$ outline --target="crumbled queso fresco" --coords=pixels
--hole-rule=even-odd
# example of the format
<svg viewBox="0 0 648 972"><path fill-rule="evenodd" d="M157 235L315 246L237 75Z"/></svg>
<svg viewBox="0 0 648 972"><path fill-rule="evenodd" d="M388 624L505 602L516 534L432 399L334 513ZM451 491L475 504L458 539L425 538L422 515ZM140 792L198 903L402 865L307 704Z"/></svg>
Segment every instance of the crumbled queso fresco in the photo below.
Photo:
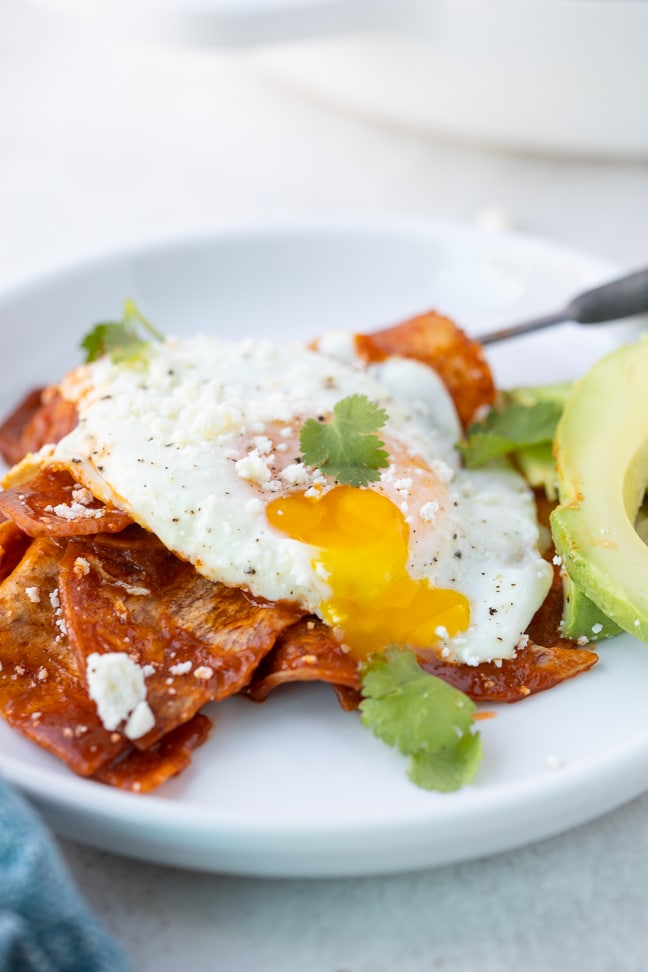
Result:
<svg viewBox="0 0 648 972"><path fill-rule="evenodd" d="M155 725L155 719L146 699L146 688L143 670L129 656L122 652L113 652L104 654L92 653L87 660L86 677L90 696L96 704L99 717L105 729L109 731L115 730L125 721L124 733L128 739L137 739L145 735Z"/></svg>

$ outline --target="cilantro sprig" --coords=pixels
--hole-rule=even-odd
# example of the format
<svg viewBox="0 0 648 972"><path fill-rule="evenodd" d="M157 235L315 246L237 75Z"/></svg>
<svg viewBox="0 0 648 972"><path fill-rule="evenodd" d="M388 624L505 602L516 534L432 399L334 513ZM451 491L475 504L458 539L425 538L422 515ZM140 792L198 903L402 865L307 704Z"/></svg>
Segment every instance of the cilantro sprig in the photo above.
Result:
<svg viewBox="0 0 648 972"><path fill-rule="evenodd" d="M151 340L163 341L164 337L142 313L132 299L127 299L124 303L122 320L98 323L82 340L80 346L85 353L85 362L89 363L106 354L110 354L113 363L134 362L141 358L150 346Z"/></svg>
<svg viewBox="0 0 648 972"><path fill-rule="evenodd" d="M365 395L354 394L339 401L334 407L332 419L328 422L309 419L303 425L300 435L300 446L304 463L318 468L326 475L332 476L338 483L358 487L379 479L379 470L389 465L389 459L382 440L375 433L387 422L387 413Z"/></svg>
<svg viewBox="0 0 648 972"><path fill-rule="evenodd" d="M465 437L457 447L469 469L478 467L493 459L503 456L522 448L552 442L562 410L560 403L549 401L543 401L528 405L513 403L500 410L495 408L488 412L483 420L469 427Z"/></svg>
<svg viewBox="0 0 648 972"><path fill-rule="evenodd" d="M565 382L546 386L520 387L501 392L496 403L483 419L469 427L464 439L456 445L468 468L477 468L493 460L509 456L532 488L543 488L549 500L556 500L556 477L552 448L557 425L572 388L572 383Z"/></svg>
<svg viewBox="0 0 648 972"><path fill-rule="evenodd" d="M468 468L474 468L501 456L540 446L551 446L559 419L572 389L572 382L564 382L541 386L519 387L500 392L497 402L484 418L469 427L464 438L457 446Z"/></svg>
<svg viewBox="0 0 648 972"><path fill-rule="evenodd" d="M408 775L415 784L426 789L449 793L474 780L482 756L481 736L473 728L473 714L477 707L466 695L420 667L412 649L398 647L370 657L364 668L362 682L361 720L376 736L408 757Z"/></svg>

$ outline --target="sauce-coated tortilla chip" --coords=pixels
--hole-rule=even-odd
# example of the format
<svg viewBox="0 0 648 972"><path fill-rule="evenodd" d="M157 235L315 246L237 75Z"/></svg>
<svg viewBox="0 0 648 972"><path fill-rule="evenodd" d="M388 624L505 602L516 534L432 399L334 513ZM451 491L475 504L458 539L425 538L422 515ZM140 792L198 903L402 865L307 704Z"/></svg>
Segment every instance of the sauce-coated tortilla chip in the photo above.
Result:
<svg viewBox="0 0 648 972"><path fill-rule="evenodd" d="M100 533L120 532L133 521L127 513L107 506L93 497L85 487L79 485L66 470L45 470L27 482L0 492L0 510L31 537L49 536L54 537L76 536Z"/></svg>
<svg viewBox="0 0 648 972"><path fill-rule="evenodd" d="M20 461L27 453L37 451L46 443L56 443L74 428L78 418L75 406L66 400L54 389L36 389L28 394L0 426L0 455L8 465L13 465Z"/></svg>
<svg viewBox="0 0 648 972"><path fill-rule="evenodd" d="M355 337L356 349L361 358L370 362L383 360L393 354L416 359L432 367L440 376L452 397L463 426L469 425L478 410L484 406L492 404L495 398L495 388L489 365L479 342L471 339L449 319L434 312L430 312L385 329Z"/></svg>
<svg viewBox="0 0 648 972"><path fill-rule="evenodd" d="M420 662L425 670L451 684L479 702L516 702L584 672L597 662L598 656L590 651L572 647L570 642L561 642L553 632L555 639L546 647L530 642L512 659L503 661L500 667L492 662L474 666L446 661L432 652L420 656ZM287 630L281 637L273 650L260 665L246 693L253 701L262 702L274 688L289 682L319 680L334 684L341 706L349 711L359 704L360 677L356 660L343 651L330 630L320 620L305 617ZM555 618L543 621L543 628L529 629L549 633L551 624L557 624Z"/></svg>
<svg viewBox="0 0 648 972"><path fill-rule="evenodd" d="M199 713L189 721L166 735L147 751L132 750L99 771L93 778L99 781L123 789L138 793L148 793L185 769L190 763L193 752L208 739L212 726L211 720Z"/></svg>
<svg viewBox="0 0 648 972"><path fill-rule="evenodd" d="M246 694L254 701L262 702L276 686L297 681L324 681L340 687L355 690L361 688L357 661L347 652L343 651L330 629L317 619L310 617L301 620L286 630L271 653L260 665ZM342 693L340 699L344 708L354 708L344 704L349 693Z"/></svg>
<svg viewBox="0 0 648 972"><path fill-rule="evenodd" d="M333 685L339 704L344 711L351 712L357 710L362 700L362 695L360 690L341 685Z"/></svg>
<svg viewBox="0 0 648 972"><path fill-rule="evenodd" d="M35 389L28 394L7 417L0 426L0 456L10 466L20 461L29 450L24 448L22 438L26 427L42 407L42 389Z"/></svg>
<svg viewBox="0 0 648 972"><path fill-rule="evenodd" d="M0 523L0 582L10 575L22 559L33 539L28 536L10 520L6 520Z"/></svg>
<svg viewBox="0 0 648 972"><path fill-rule="evenodd" d="M550 688L591 668L598 661L598 656L593 652L583 649L556 646L542 647L529 642L526 647L520 650L514 659L504 660L500 666L490 663L483 663L478 666L451 663L437 657L420 659L423 668L467 694L473 701L493 703L498 702L513 703Z"/></svg>
<svg viewBox="0 0 648 972"><path fill-rule="evenodd" d="M61 595L69 636L83 669L90 653L125 652L147 671L147 700L155 717L155 725L145 736L132 742L139 748L147 748L178 725L189 720L207 701L218 701L244 689L264 656L271 650L280 634L304 613L295 605L270 603L251 597L241 590L214 583L198 574L192 565L178 559L151 534L132 526L127 532L113 537L105 535L70 541L61 564Z"/></svg>
<svg viewBox="0 0 648 972"><path fill-rule="evenodd" d="M107 732L99 720L94 702L89 698L86 686L66 636L58 595L59 563L63 547L55 541L42 538L33 541L19 565L0 586L0 712L10 725L62 760L75 772L84 776L91 775L131 747L120 735Z"/></svg>
<svg viewBox="0 0 648 972"><path fill-rule="evenodd" d="M423 667L432 674L442 678L471 697L474 701L511 703L548 689L590 669L599 660L596 653L583 648L575 648L572 642L560 636L560 623L562 616L562 584L559 568L554 567L553 583L548 595L527 629L528 642L524 648L519 649L515 658L503 660L501 666L490 663L482 663L477 667L450 663L436 657L424 661Z"/></svg>

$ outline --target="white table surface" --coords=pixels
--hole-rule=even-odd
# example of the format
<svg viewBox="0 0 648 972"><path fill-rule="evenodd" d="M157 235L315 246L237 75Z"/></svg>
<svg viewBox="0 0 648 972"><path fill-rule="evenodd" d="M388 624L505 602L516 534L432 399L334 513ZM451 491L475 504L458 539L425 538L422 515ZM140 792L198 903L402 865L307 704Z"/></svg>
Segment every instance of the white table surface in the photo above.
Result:
<svg viewBox="0 0 648 972"><path fill-rule="evenodd" d="M496 218L635 267L648 261L648 164L521 157L443 143L412 133L391 131L310 100L262 75L248 57L137 46L94 35L18 0L0 0L0 289L83 257L134 243L237 224L308 216L363 214L470 220ZM427 970L619 970L644 968L648 952L646 893L648 886L648 800L646 796L600 820L552 840L494 858L414 874L357 880L299 881L254 880L190 873L128 861L66 842L61 844L72 872L94 909L125 945L137 970L216 969L234 972L423 972Z"/></svg>

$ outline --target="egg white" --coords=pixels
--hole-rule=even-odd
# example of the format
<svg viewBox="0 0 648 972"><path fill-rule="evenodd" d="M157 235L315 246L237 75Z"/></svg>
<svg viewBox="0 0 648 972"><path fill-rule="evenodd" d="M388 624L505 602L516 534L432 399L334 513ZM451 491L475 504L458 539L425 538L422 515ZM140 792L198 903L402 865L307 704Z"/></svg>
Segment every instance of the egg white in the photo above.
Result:
<svg viewBox="0 0 648 972"><path fill-rule="evenodd" d="M271 600L296 600L314 614L331 595L327 574L317 562L317 549L281 534L266 521L267 502L289 492L332 487L321 475L305 468L299 459L299 429L307 417L329 414L339 400L354 393L363 394L386 409L389 420L380 435L399 446L376 486L398 505L410 526L409 574L461 592L471 601L470 628L451 639L438 632L444 655L473 664L512 656L524 631L550 587L551 569L537 552L538 533L532 496L519 476L506 467L476 471L462 470L454 445L461 433L452 402L437 374L420 363L397 357L366 367L356 359L350 336L330 335L322 340L318 351L266 342L228 342L205 336L168 342L152 348L146 366L116 364L106 357L76 370L60 385L65 396L77 404L79 424L68 436L25 461L29 466L65 466L99 498L122 509L205 576Z"/></svg>

